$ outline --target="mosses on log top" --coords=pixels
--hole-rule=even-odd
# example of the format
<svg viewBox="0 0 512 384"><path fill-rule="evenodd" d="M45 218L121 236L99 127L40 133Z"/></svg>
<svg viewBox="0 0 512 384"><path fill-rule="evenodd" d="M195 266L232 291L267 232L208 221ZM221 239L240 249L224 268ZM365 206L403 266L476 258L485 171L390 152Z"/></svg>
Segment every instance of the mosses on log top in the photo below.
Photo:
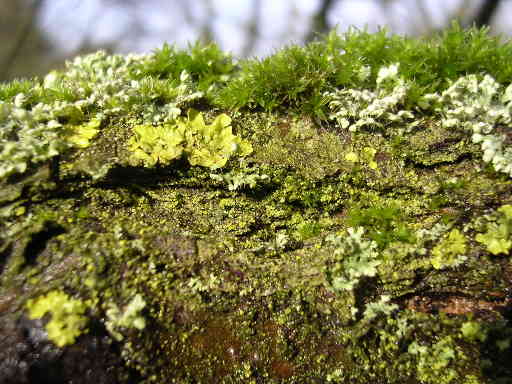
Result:
<svg viewBox="0 0 512 384"><path fill-rule="evenodd" d="M103 52L80 57L42 79L23 80L0 85L0 335L0 381L11 383L39 382L252 383L499 383L508 381L511 375L512 203L512 45L479 30L463 30L456 26L427 40L352 31L301 47L289 46L264 59L236 61L216 47L196 45L182 51L168 45L148 55L110 56Z"/></svg>

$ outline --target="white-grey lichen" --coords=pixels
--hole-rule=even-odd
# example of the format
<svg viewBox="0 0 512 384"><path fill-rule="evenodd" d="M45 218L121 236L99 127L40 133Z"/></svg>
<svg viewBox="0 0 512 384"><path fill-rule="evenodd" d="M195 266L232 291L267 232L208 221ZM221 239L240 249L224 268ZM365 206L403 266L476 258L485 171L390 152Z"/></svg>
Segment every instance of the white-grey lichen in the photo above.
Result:
<svg viewBox="0 0 512 384"><path fill-rule="evenodd" d="M382 262L378 259L377 244L375 241L363 239L364 227L351 228L347 229L347 234L342 236L338 235L329 235L326 240L335 246L334 254L338 260L333 266L327 266L327 274L333 289L337 291L348 291L353 289L359 283L360 279L366 276L371 277L377 275L377 268Z"/></svg>
<svg viewBox="0 0 512 384"><path fill-rule="evenodd" d="M389 125L403 125L407 127L407 131L411 129L418 123L414 121L415 116L412 111L404 110L401 109L406 99L409 90L409 86L403 79L398 76L399 64L394 64L387 67L381 68L378 73L375 90L361 89L344 89L326 93L323 95L329 100L328 104L329 108L332 112L328 118L336 121L342 128L354 132L364 127L373 128L371 127L383 128Z"/></svg>
<svg viewBox="0 0 512 384"><path fill-rule="evenodd" d="M443 127L461 127L472 133L472 142L480 144L483 152L483 161L492 163L496 171L507 173L512 177L512 148L505 146L506 134L492 133L499 124L504 130L512 132L511 122L512 118L512 84L503 91L501 85L490 76L486 75L480 80L479 76L473 74L461 78L456 81L445 91L440 95L425 95L429 100L434 101L435 111L441 114Z"/></svg>
<svg viewBox="0 0 512 384"><path fill-rule="evenodd" d="M15 173L25 173L30 162L36 163L45 161L55 156L66 147L66 143L62 140L60 132L63 126L55 119L60 107L53 112L39 106L31 110L24 107L24 94L18 94L13 102L0 102L0 180Z"/></svg>
<svg viewBox="0 0 512 384"><path fill-rule="evenodd" d="M96 53L77 58L67 64L67 70L63 72L52 72L46 76L42 82L34 86L32 93L42 95L57 95L53 101L31 103L27 94L19 93L10 100L0 101L0 180L17 173L24 173L30 165L46 161L71 147L78 146L72 141L74 125L90 122L100 122L108 116L116 115L121 116L137 114L142 117L142 123L156 123L172 121L180 115L183 107L202 97L203 93L196 90L188 74L184 71L178 79L161 80L147 79L137 80L137 65L152 59L152 55L109 55L101 51ZM163 91L166 100L161 101Z"/></svg>
<svg viewBox="0 0 512 384"><path fill-rule="evenodd" d="M145 318L141 315L141 311L145 308L146 302L140 294L136 294L130 302L121 310L117 305L111 303L106 312L107 319L105 323L107 329L114 338L119 341L123 339L123 336L120 330L131 328L141 330L145 328L146 324Z"/></svg>
<svg viewBox="0 0 512 384"><path fill-rule="evenodd" d="M269 176L265 174L261 175L257 173L251 173L250 170L242 170L238 172L230 172L223 174L217 174L211 173L210 178L217 181L227 184L229 190L232 191L245 187L251 188L255 188L259 182L269 179Z"/></svg>
<svg viewBox="0 0 512 384"><path fill-rule="evenodd" d="M442 94L425 94L417 101L417 111L430 111L439 117L443 128L463 128L472 134L472 141L481 145L484 162L491 163L496 171L505 173L512 177L512 148L506 145L508 136L512 136L512 84L505 89L489 75L479 75L471 74L454 81ZM399 75L398 63L380 69L377 76L375 90L361 89L343 89L325 93L331 113L329 118L336 121L340 128L355 132L363 128L384 128L391 127L398 133L410 132L414 128L419 126L421 121L413 111L404 109L410 87ZM501 126L504 133L496 133L496 126Z"/></svg>

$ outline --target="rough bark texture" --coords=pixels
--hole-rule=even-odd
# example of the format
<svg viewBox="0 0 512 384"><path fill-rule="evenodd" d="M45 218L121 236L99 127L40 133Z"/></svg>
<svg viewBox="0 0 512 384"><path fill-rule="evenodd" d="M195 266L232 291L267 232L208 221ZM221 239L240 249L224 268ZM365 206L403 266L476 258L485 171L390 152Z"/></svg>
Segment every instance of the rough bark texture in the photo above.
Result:
<svg viewBox="0 0 512 384"><path fill-rule="evenodd" d="M167 165L133 165L133 127L141 122L130 116L103 119L100 132L87 143L3 180L0 200L4 219L0 249L0 382L5 383L198 383L489 383L510 377L510 295L512 284L510 249L493 256L477 236L491 231L492 225L504 225L502 249L506 249L511 233L503 207L512 204L511 178L482 161L481 148L464 129L443 126L435 114L424 113L415 129L395 135L390 129L349 131L329 119L319 124L309 116L284 110L269 112L246 108L231 114L233 132L250 142L254 151L243 159L231 158L221 170L189 165L186 156ZM40 319L29 312L56 291L67 306L73 297L86 306L87 325L73 343L58 348L48 337L49 323L59 314L83 316L55 307ZM221 111L199 105L208 123ZM510 126L499 127L510 138Z"/></svg>

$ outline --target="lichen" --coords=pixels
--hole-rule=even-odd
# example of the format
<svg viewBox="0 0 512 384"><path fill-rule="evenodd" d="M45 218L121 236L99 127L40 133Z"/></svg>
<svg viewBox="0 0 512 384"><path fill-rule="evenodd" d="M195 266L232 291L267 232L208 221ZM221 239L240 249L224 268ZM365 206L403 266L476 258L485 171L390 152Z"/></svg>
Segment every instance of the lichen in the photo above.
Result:
<svg viewBox="0 0 512 384"><path fill-rule="evenodd" d="M134 298L127 304L122 311L117 305L111 303L106 311L107 320L106 325L107 330L111 333L113 337L119 341L123 339L122 333L120 333L120 329L127 328L132 328L140 330L144 329L146 325L146 319L139 313L146 307L146 303L140 294L136 294Z"/></svg>
<svg viewBox="0 0 512 384"><path fill-rule="evenodd" d="M86 327L89 319L84 315L88 307L88 303L78 299L72 299L65 293L61 291L55 290L37 298L28 300L26 306L28 312L29 318L34 319L43 318L46 314L50 314L51 318L46 325L49 339L55 343L58 347L63 347L74 343L76 338L87 331Z"/></svg>
<svg viewBox="0 0 512 384"><path fill-rule="evenodd" d="M346 89L323 94L329 101L329 107L332 112L329 118L335 120L340 127L355 132L364 127L375 128L384 128L388 125L398 126L407 125L405 131L409 131L418 124L413 113L408 110L402 110L401 107L405 104L408 90L408 87L405 81L399 77L398 72L399 64L392 64L390 67L380 67L376 81L376 91L368 90Z"/></svg>
<svg viewBox="0 0 512 384"><path fill-rule="evenodd" d="M431 261L432 265L435 269L442 269L442 268L458 266L466 260L465 254L467 249L467 242L463 234L457 229L453 229L450 233L433 248Z"/></svg>
<svg viewBox="0 0 512 384"><path fill-rule="evenodd" d="M461 127L470 132L474 143L480 143L483 154L483 161L492 163L496 171L507 173L512 177L512 149L505 146L506 135L502 134L498 135L492 133L499 124L509 125L511 121L511 104L510 94L512 90L511 84L503 92L501 85L492 77L486 74L481 80L477 75L471 74L460 78L456 81L446 90L439 95L435 94L428 94L424 96L424 107L429 107L433 104L436 111L441 114L443 126L451 128Z"/></svg>
<svg viewBox="0 0 512 384"><path fill-rule="evenodd" d="M217 174L211 173L210 176L212 179L228 185L228 190L233 191L243 187L254 188L259 184L260 184L264 181L269 179L269 176L265 174L260 175L256 172L252 173L251 170L243 169L237 172L231 172L224 174Z"/></svg>
<svg viewBox="0 0 512 384"><path fill-rule="evenodd" d="M97 120L92 120L81 125L70 127L71 134L65 139L74 146L80 148L85 148L90 145L90 141L98 134L101 121Z"/></svg>
<svg viewBox="0 0 512 384"><path fill-rule="evenodd" d="M328 278L334 290L352 290L359 282L361 278L366 276L371 277L377 273L377 268L380 263L376 250L377 246L376 242L364 240L362 237L364 233L364 228L359 227L355 228L348 228L346 237L334 235L327 238L327 240L333 243L336 247L334 253L340 261L331 267L327 267Z"/></svg>
<svg viewBox="0 0 512 384"><path fill-rule="evenodd" d="M224 114L218 115L210 125L205 124L202 114L194 111L189 111L187 119L178 119L175 125L170 124L156 127L149 125L139 125L134 127L135 134L129 142L130 149L133 153L133 163L143 163L146 167L151 167L157 164L167 165L173 160L185 156L191 165L198 165L214 169L223 167L231 156L236 155L241 157L246 156L252 152L252 146L248 141L232 134L231 118Z"/></svg>
<svg viewBox="0 0 512 384"><path fill-rule="evenodd" d="M40 159L29 154L19 157L25 168L12 168L0 181L0 320L24 315L15 308L39 307L43 321L62 318L48 339L62 337L66 316L78 326L60 342L64 348L88 329L84 317L90 320L90 334L71 347L78 351L97 337L112 339L123 364L146 382L247 382L420 383L486 383L510 378L511 329L507 313L510 279L510 215L512 180L499 164L509 145L510 48L498 46L481 33L454 30L437 40L427 42L354 31L342 38L333 33L326 41L288 49L260 61L234 62L213 47L192 47L188 53L167 46L146 56L94 54L77 59L43 79L0 86L0 97L10 137L1 140L0 147L27 144L16 136L34 118L34 125L63 143L54 153ZM70 314L48 306L48 302L75 303ZM487 147L476 134L498 136L500 143Z"/></svg>
<svg viewBox="0 0 512 384"><path fill-rule="evenodd" d="M457 379L457 373L454 369L450 367L452 361L458 358L465 358L457 350L454 345L452 337L448 336L429 346L421 345L416 342L411 343L408 348L408 353L418 356L417 377L421 382L428 383L450 383Z"/></svg>
<svg viewBox="0 0 512 384"><path fill-rule="evenodd" d="M508 254L512 246L512 205L504 205L497 209L497 221L492 220L487 225L487 233L480 233L476 235L475 240L485 245L487 250L494 255L503 254Z"/></svg>

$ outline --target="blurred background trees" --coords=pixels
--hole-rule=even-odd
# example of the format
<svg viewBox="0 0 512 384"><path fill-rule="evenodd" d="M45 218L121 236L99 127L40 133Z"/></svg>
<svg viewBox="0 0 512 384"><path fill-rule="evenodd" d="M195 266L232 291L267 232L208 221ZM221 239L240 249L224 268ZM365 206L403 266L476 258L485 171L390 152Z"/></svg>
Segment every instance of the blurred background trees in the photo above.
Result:
<svg viewBox="0 0 512 384"><path fill-rule="evenodd" d="M283 45L291 43L303 44L312 41L336 26L340 32L351 26L373 30L386 25L390 32L414 35L429 34L442 29L455 18L464 26L489 26L493 33L512 33L506 17L512 13L512 2L495 0L313 0L180 0L2 0L0 15L0 81L43 74L52 68L60 68L65 60L78 54L104 49L111 52L147 52L159 47L166 41L182 46L191 41L215 42L238 57L263 56L271 53Z"/></svg>

